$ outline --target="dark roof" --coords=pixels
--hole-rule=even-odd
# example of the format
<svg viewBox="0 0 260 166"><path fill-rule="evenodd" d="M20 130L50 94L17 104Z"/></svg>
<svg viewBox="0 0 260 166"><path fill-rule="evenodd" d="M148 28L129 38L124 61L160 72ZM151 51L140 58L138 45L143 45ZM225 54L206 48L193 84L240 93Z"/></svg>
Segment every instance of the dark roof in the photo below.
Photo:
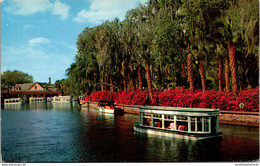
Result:
<svg viewBox="0 0 260 166"><path fill-rule="evenodd" d="M34 82L36 83L32 83L16 84L16 85L12 87L12 91L28 91L33 85L37 83L44 89L50 91L57 91L59 90L52 85L47 83ZM14 89L17 87L21 87L20 88L19 90Z"/></svg>
<svg viewBox="0 0 260 166"><path fill-rule="evenodd" d="M31 87L32 87L34 83L26 83L22 84L17 84L11 89L14 90L15 90L15 87L20 87L21 89L19 90L23 91L27 90Z"/></svg>

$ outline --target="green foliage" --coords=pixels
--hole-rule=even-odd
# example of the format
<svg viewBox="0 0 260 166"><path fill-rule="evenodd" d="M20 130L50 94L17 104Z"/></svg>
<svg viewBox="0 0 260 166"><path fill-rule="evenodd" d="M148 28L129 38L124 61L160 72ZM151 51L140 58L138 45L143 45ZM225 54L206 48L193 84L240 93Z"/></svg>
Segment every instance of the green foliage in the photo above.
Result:
<svg viewBox="0 0 260 166"><path fill-rule="evenodd" d="M1 88L3 89L7 89L17 84L30 83L34 82L33 81L33 77L30 75L21 71L16 70L12 71L8 70L4 72L1 75Z"/></svg>
<svg viewBox="0 0 260 166"><path fill-rule="evenodd" d="M228 41L232 40L236 47L238 78L241 89L258 86L258 74L256 74L259 68L258 59L259 43L259 17L258 0L245 1L241 0L236 1L218 0L188 0L184 1L178 0L151 0L145 5L140 5L136 8L131 10L126 13L126 19L121 22L117 19L111 21L107 21L102 24L92 28L86 28L78 35L77 46L78 50L75 57L75 61L67 70L67 78L62 85L70 95L80 95L86 92L105 89L104 82L112 84L118 90L122 90L125 86L129 89L136 88L140 88L138 82L138 69L141 69L141 80L142 84L146 89L148 85L147 80L146 66L150 68L151 78L153 89L167 89L181 86L187 88L187 53L192 54L192 64L194 72L196 88L201 88L201 83L199 71L199 62L203 62L206 79L206 84L208 88L217 88L218 58L228 58ZM181 64L185 64L185 71L183 72ZM126 85L122 83L126 81Z"/></svg>

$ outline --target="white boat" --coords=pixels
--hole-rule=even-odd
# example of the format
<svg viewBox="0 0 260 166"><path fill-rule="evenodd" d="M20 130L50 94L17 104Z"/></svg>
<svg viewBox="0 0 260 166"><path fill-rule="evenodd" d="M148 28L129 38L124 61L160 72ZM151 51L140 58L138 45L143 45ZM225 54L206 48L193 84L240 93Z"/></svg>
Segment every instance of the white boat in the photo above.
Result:
<svg viewBox="0 0 260 166"><path fill-rule="evenodd" d="M46 102L45 97L30 97L29 99L30 103L33 102L45 102L45 100Z"/></svg>
<svg viewBox="0 0 260 166"><path fill-rule="evenodd" d="M52 102L55 103L69 103L73 100L71 100L71 96L57 96L53 97L53 98Z"/></svg>
<svg viewBox="0 0 260 166"><path fill-rule="evenodd" d="M117 106L114 105L115 101L109 100L100 100L98 103L98 107L99 111L103 113L107 113L111 114L120 115L124 114L124 110Z"/></svg>
<svg viewBox="0 0 260 166"><path fill-rule="evenodd" d="M139 108L139 122L134 122L134 130L138 132L158 135L179 138L183 139L196 140L200 140L212 138L222 138L222 134L219 130L219 110L217 109L190 108L152 106L145 106Z"/></svg>
<svg viewBox="0 0 260 166"><path fill-rule="evenodd" d="M47 102L52 102L53 101L53 97L47 97Z"/></svg>
<svg viewBox="0 0 260 166"><path fill-rule="evenodd" d="M4 105L17 104L22 104L26 103L26 98L10 98L8 99L4 99Z"/></svg>

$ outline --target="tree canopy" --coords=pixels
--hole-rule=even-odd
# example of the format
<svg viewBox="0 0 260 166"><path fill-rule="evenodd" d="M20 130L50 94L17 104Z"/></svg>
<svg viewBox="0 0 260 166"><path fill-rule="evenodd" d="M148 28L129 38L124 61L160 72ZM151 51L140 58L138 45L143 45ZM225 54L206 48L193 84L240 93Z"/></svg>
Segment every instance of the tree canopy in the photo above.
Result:
<svg viewBox="0 0 260 166"><path fill-rule="evenodd" d="M77 52L75 57L75 61L67 70L66 88L69 95L77 95L98 90L113 90L131 90L148 88L150 96L152 91L156 89L166 89L180 87L190 88L191 90L200 89L216 89L228 91L232 89L235 93L239 90L246 89L258 86L258 72L259 66L258 62L259 40L259 12L257 0L250 0L246 1L240 0L235 1L225 0L151 0L145 5L139 5L138 7L127 12L125 20L114 19L92 28L86 27L78 36L77 43Z"/></svg>
<svg viewBox="0 0 260 166"><path fill-rule="evenodd" d="M1 89L7 89L17 84L29 83L33 83L33 77L30 75L21 71L16 70L12 71L8 70L4 72L1 75Z"/></svg>

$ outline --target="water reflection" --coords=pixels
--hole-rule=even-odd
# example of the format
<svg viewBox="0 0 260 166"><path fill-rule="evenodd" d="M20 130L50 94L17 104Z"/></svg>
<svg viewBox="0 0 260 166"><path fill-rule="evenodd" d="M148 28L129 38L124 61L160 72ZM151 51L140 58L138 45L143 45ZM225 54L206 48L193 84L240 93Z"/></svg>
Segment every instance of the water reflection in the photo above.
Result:
<svg viewBox="0 0 260 166"><path fill-rule="evenodd" d="M22 108L22 104L4 104L3 107L4 109L9 110L20 110Z"/></svg>
<svg viewBox="0 0 260 166"><path fill-rule="evenodd" d="M77 102L60 103L44 102L32 102L28 104L6 104L2 105L2 109L9 110L64 110L62 111L70 110L79 109Z"/></svg>

